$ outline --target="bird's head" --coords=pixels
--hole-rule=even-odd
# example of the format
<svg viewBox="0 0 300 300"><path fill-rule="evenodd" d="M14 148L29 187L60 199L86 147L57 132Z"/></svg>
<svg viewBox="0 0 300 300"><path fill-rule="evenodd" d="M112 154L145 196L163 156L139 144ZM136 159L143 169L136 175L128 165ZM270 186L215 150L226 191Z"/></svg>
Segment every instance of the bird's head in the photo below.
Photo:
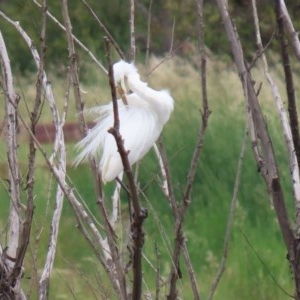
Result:
<svg viewBox="0 0 300 300"><path fill-rule="evenodd" d="M128 93L130 89L128 86L127 81L128 77L132 75L136 75L138 74L136 69L133 63L128 63L123 60L120 60L120 61L114 64L113 67L114 76L115 84L116 86L120 86L125 93Z"/></svg>

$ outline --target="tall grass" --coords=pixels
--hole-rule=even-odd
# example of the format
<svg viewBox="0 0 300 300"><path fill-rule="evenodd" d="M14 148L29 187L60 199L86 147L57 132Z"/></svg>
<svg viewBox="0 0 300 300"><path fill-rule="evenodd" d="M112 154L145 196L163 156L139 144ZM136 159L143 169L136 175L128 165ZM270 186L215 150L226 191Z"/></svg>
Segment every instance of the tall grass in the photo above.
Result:
<svg viewBox="0 0 300 300"><path fill-rule="evenodd" d="M212 111L192 195L191 204L185 219L184 229L190 254L195 270L203 299L206 299L222 255L224 236L230 203L232 196L238 158L245 128L245 114L243 94L240 82L234 68L211 57L208 62L208 94L210 107ZM265 185L257 169L252 153L250 140L248 141L243 166L232 235L226 268L214 299L283 299L287 298L282 289L288 293L292 294L292 282L286 258L286 253L274 212L271 208ZM158 89L168 87L175 100L175 110L163 133L163 138L167 151L176 195L179 201L185 184L188 169L194 148L197 131L200 124L201 95L199 74L190 62L176 57L156 69L149 77L150 85ZM113 299L113 294L96 259L77 229L71 208L65 202L60 230L57 255L51 283L50 299L71 299L73 293L77 299ZM153 292L155 287L155 272L153 268L159 265L162 278L166 280L170 266L170 252L173 242L173 220L171 210L160 189L158 180L159 168L154 155L151 151L141 162L139 173L142 206L147 207L150 215L144 224L146 234L144 252L146 258L144 262L144 290ZM36 182L35 219L32 236L31 249L28 253L25 276L35 276L35 267L38 271L42 268L47 248L47 236L49 232L49 222L54 204L55 182L47 170L42 158L38 158ZM289 183L288 162L278 119L268 86L263 78L261 70L257 67L254 71L254 79L258 83L263 82L260 98L273 139L287 199L291 199L291 189ZM70 164L68 171L69 179L95 216L99 218L98 209L94 199L94 192L91 173L87 165L82 165L75 169ZM82 86L87 108L106 101L110 97L106 78L90 67L90 80ZM29 107L34 97L34 75L17 80L17 89ZM0 214L3 227L2 241L5 237L5 226L8 207L7 186L5 182L5 169L1 168L2 185L0 192L2 203ZM52 82L56 98L62 111L65 89L65 80L53 77ZM180 282L179 288L182 299L192 299L185 268L182 261L183 278ZM23 175L26 176L27 143L21 143L19 148L21 161L24 166ZM273 68L273 76L283 91L282 75L279 70ZM76 121L74 105L71 101L67 121ZM122 194L122 211L124 219L128 218L126 196ZM69 144L67 148L69 163L74 159L74 144ZM1 140L0 160L5 162L5 146ZM24 279L27 291L34 287L34 280ZM41 121L51 122L46 106ZM108 185L105 189L108 202L112 186ZM152 57L151 66L155 66L160 59ZM27 114L24 102L21 107L23 116ZM166 289L161 289L161 298L165 298ZM289 201L289 208L292 214L293 202ZM51 152L51 145L46 145L47 152ZM127 243L126 234L122 238ZM36 255L36 265L32 264ZM122 256L129 254L125 250Z"/></svg>

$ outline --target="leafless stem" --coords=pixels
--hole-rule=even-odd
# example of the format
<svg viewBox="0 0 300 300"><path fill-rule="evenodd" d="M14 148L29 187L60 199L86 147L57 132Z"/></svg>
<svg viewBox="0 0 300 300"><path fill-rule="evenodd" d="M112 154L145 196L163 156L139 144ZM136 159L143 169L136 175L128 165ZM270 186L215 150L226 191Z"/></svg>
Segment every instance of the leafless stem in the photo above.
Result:
<svg viewBox="0 0 300 300"><path fill-rule="evenodd" d="M135 39L135 2L134 0L130 0L130 21L129 19L130 27L130 59L133 61L135 61L136 48Z"/></svg>
<svg viewBox="0 0 300 300"><path fill-rule="evenodd" d="M232 228L234 217L236 205L238 198L238 193L240 182L242 167L246 145L248 133L247 122L248 124L247 115L246 118L246 126L239 157L238 162L235 180L232 198L231 201L226 228L225 236L224 237L223 252L220 264L213 282L209 293L208 300L212 300L223 273L225 271L225 267L229 249L229 246Z"/></svg>
<svg viewBox="0 0 300 300"><path fill-rule="evenodd" d="M182 228L184 217L187 209L190 203L190 195L194 180L199 159L201 151L203 147L203 141L208 122L210 111L208 106L206 82L206 56L204 42L204 22L202 14L203 8L203 1L196 1L198 11L199 29L199 49L201 60L201 77L202 99L202 106L203 110L202 117L202 123L199 127L196 144L187 177L186 187L183 195L181 207L178 211L178 215L175 222L175 242L173 256L173 265L170 278L170 289L168 297L170 300L177 296L176 285L176 280L180 277L179 270L179 260L180 248L182 247L184 240L184 234ZM200 298L199 294L198 287L194 285L193 289L195 298ZM196 282L192 277L191 283Z"/></svg>
<svg viewBox="0 0 300 300"><path fill-rule="evenodd" d="M278 7L279 9L278 14L280 18L283 18L283 21L286 29L290 37L294 51L299 61L300 59L300 48L299 33L295 31L294 27L286 7L285 2L284 0L279 0L276 2L280 5Z"/></svg>
<svg viewBox="0 0 300 300"><path fill-rule="evenodd" d="M105 26L101 21L99 18L90 6L85 0L81 0L82 2L86 7L92 16L97 22L102 30L103 30L105 34L113 45L118 53L122 59L125 59L125 56L123 52L119 46L118 44Z"/></svg>
<svg viewBox="0 0 300 300"><path fill-rule="evenodd" d="M85 51L91 58L96 65L106 74L107 74L107 70L105 68L102 64L88 48L77 38L72 33L72 37L76 44L81 47L81 49ZM54 23L58 25L58 27L64 31L66 31L66 28L50 13L47 9L47 15ZM41 8L42 7L40 3L37 2L37 0L33 0L33 1L37 6ZM2 16L2 13L1 14Z"/></svg>
<svg viewBox="0 0 300 300"><path fill-rule="evenodd" d="M261 163L261 172L266 182L268 190L273 201L283 239L285 243L295 280L295 295L296 299L300 299L300 282L299 278L300 274L299 269L299 245L298 240L295 240L288 216L282 187L279 176L273 148L269 134L253 85L250 73L245 66L243 51L238 38L238 34L229 14L228 7L225 0L217 0L219 11L223 21L230 44L235 63L243 85L244 91L248 96L247 98L254 127L256 136L261 148L261 156L263 160L258 162Z"/></svg>
<svg viewBox="0 0 300 300"><path fill-rule="evenodd" d="M27 196L26 219L25 224L27 225L23 227L23 231L22 236L28 240L24 243L23 250L23 257L25 257L26 250L29 242L30 233L32 224L33 213L34 207L33 201L34 197L34 180L36 164L36 148L33 140L30 136L29 147L29 164L27 178ZM35 128L39 118L40 112L40 107L42 103L43 75L44 76L45 53L46 49L46 0L44 0L42 10L42 24L40 36L41 43L40 52L40 56L41 58L39 63L37 80L36 87L36 95L35 102L33 110L30 115L31 125L31 130L34 135L35 133Z"/></svg>
<svg viewBox="0 0 300 300"><path fill-rule="evenodd" d="M115 234L109 222L104 202L102 198L102 194L100 176L99 172L97 168L94 159L91 160L91 165L94 176L96 191L97 203L99 204L101 212L104 218L104 225L111 258L114 265L114 276L118 279L119 285L119 289L116 291L122 299L126 299L126 285L124 273L121 265L120 260L114 239ZM62 9L63 17L65 25L68 44L70 60L70 69L74 90L76 104L76 108L78 112L79 121L81 130L85 133L87 129L83 116L82 111L82 104L79 86L78 70L77 61L73 39L72 34L72 27L71 22L69 16L68 9L67 0L62 0Z"/></svg>
<svg viewBox="0 0 300 300"><path fill-rule="evenodd" d="M8 239L8 245L5 254L1 246L1 258L0 267L2 279L0 283L0 291L7 291L6 297L14 297L14 295L23 299L25 298L21 289L20 282L22 271L23 260L18 263L18 269L15 268L16 264L15 264L18 254L18 248L20 245L20 234L22 229L21 224L20 210L21 204L20 194L21 174L19 167L17 151L18 147L17 140L17 110L19 99L14 90L12 73L10 63L5 44L1 31L0 32L0 61L2 72L2 80L3 90L5 97L5 108L7 119L6 141L7 149L7 154L9 174L9 183L10 209L9 216Z"/></svg>
<svg viewBox="0 0 300 300"><path fill-rule="evenodd" d="M145 64L147 69L147 73L148 73L149 61L150 42L151 40L151 26L152 10L152 6L153 0L150 0L148 11L147 28L147 34L146 51L146 55Z"/></svg>
<svg viewBox="0 0 300 300"><path fill-rule="evenodd" d="M144 240L144 233L143 229L142 224L144 220L147 216L146 212L141 208L139 201L138 195L137 188L135 184L134 176L128 159L128 152L124 147L124 142L122 137L119 131L120 122L119 118L117 100L115 83L114 82L113 69L112 64L110 58L110 53L109 40L105 39L106 47L107 58L109 69L109 83L111 88L111 92L113 104L114 116L114 123L113 127L108 130L114 137L116 141L117 146L122 162L125 174L128 181L129 191L130 200L133 208L134 214L132 219L131 230L132 237L133 243L133 280L132 299L137 300L141 298L142 286L142 251Z"/></svg>
<svg viewBox="0 0 300 300"><path fill-rule="evenodd" d="M285 38L284 22L281 13L280 15L281 7L281 1L277 0L275 7L277 18L278 31L280 40L283 65L285 75L286 89L288 100L289 123L282 101L276 87L277 94L273 95L279 104L278 110L282 124L283 129L290 158L290 167L292 178L294 195L296 212L296 228L295 233L300 237L300 184L299 173L300 151L300 147L299 126L297 109L293 78L287 46L288 46L287 41ZM266 58L265 60L265 66L266 64Z"/></svg>
<svg viewBox="0 0 300 300"><path fill-rule="evenodd" d="M156 289L155 300L159 300L160 286L160 260L161 256L158 248L156 242L155 244L155 248L156 264L157 264L156 271Z"/></svg>

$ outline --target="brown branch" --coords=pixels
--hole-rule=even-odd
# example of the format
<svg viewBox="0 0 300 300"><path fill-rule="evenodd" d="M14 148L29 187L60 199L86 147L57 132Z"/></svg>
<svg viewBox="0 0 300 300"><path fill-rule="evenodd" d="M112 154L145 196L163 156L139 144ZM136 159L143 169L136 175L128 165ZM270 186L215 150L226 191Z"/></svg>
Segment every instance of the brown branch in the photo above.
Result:
<svg viewBox="0 0 300 300"><path fill-rule="evenodd" d="M90 242L93 241L92 249L95 251L96 256L100 255L95 244L100 244L103 251L110 251L105 246L104 240L92 219L81 203L77 199L74 193L74 188L72 188L66 183L65 178L61 177L59 170L49 158L46 152L33 134L21 115L19 115L20 120L27 131L33 138L37 147L41 153L50 171L53 175L64 194L66 198L69 202L72 207L76 217L83 221L88 226L93 236L92 240L89 235L84 237ZM120 299L126 299L119 292L119 284L116 278L114 268L112 268L113 261L111 259L108 263L106 260L106 265L104 269L108 270L108 274L113 286L118 294ZM84 223L80 221L79 228L83 235L86 231L80 227ZM101 258L100 260L101 264L103 261Z"/></svg>
<svg viewBox="0 0 300 300"><path fill-rule="evenodd" d="M269 134L253 85L250 72L247 69L244 60L243 50L239 41L238 34L229 13L227 5L225 0L217 0L218 9L222 18L231 48L235 63L243 85L247 105L249 105L255 133L261 149L261 153L262 161L258 161L261 165L261 173L266 182L268 191L273 202L282 235L288 254L289 259L294 277L296 290L296 299L300 299L299 263L299 245L298 240L295 240L288 216L282 187L279 176L273 148Z"/></svg>
<svg viewBox="0 0 300 300"><path fill-rule="evenodd" d="M234 186L233 193L230 206L224 239L223 250L222 258L220 263L209 293L208 300L212 300L222 275L225 270L226 261L228 256L230 237L231 239L231 234L234 217L237 202L238 198L238 192L240 184L242 165L244 159L244 155L246 146L248 132L247 123L247 115L246 117L246 126L239 157Z"/></svg>
<svg viewBox="0 0 300 300"><path fill-rule="evenodd" d="M198 14L199 26L199 43L200 63L201 77L202 99L202 107L203 111L201 124L198 131L195 149L191 161L190 167L188 172L186 185L182 200L182 203L175 222L175 242L173 256L173 265L170 278L170 289L168 299L173 299L177 296L176 285L176 280L180 277L179 260L180 248L182 247L184 240L184 235L182 227L185 214L190 203L190 195L195 177L199 159L203 146L203 142L210 114L207 97L206 76L206 57L204 39L204 22L202 13L203 9L203 0L196 1ZM198 288L194 284L193 289L195 299L200 299ZM191 283L196 281L191 277ZM191 270L191 275L193 275L193 271Z"/></svg>
<svg viewBox="0 0 300 300"><path fill-rule="evenodd" d="M149 55L150 49L151 33L151 29L152 11L152 6L153 0L150 0L148 11L147 26L147 33L146 50L146 55L145 62L147 73L149 72L148 67L149 69Z"/></svg>
<svg viewBox="0 0 300 300"><path fill-rule="evenodd" d="M16 270L20 269L23 263L29 242L33 216L34 210L34 186L35 182L34 178L35 174L36 148L33 140L30 136L29 147L29 161L27 178L26 183L27 196L27 200L25 216L25 221L23 222L23 226L21 235L20 246L18 252L16 263L14 267L14 272L19 272ZM42 101L43 76L44 74L44 65L46 46L46 0L44 0L42 10L42 23L40 36L41 44L40 52L41 54L40 64L38 69L38 73L36 85L36 96L34 104L33 110L30 115L31 126L31 130L35 135L35 127L38 121L40 114L40 108Z"/></svg>
<svg viewBox="0 0 300 300"><path fill-rule="evenodd" d="M281 52L282 58L285 77L287 97L288 99L288 108L290 123L291 132L294 145L294 150L296 154L298 165L298 169L299 171L300 153L300 145L299 126L297 108L295 93L294 88L293 76L291 68L288 50L288 43L285 37L284 22L283 16L281 14L281 1L277 0L275 6L276 15L277 19L278 32L281 48ZM297 208L296 215L296 225L299 230L300 222L300 210L299 212L300 207Z"/></svg>
<svg viewBox="0 0 300 300"><path fill-rule="evenodd" d="M134 177L128 158L128 152L124 147L124 141L119 131L120 123L119 117L115 83L114 81L113 68L110 57L110 51L109 40L105 39L107 58L109 69L109 82L111 89L114 117L114 126L108 130L113 135L116 141L117 147L122 161L123 167L128 183L129 196L133 209L133 215L131 227L131 237L133 241L133 278L132 299L137 300L141 299L142 287L142 250L144 242L144 233L142 225L144 220L147 216L147 213L141 207L139 201L137 189L135 182Z"/></svg>
<svg viewBox="0 0 300 300"><path fill-rule="evenodd" d="M102 64L88 48L74 35L72 33L72 37L76 44L81 47L81 49L87 53L95 64L106 74L107 74L107 71ZM58 27L64 31L66 31L66 28L50 13L47 9L47 15ZM43 6L36 1L37 0L33 0L33 1L37 6L41 8ZM2 15L2 13L0 10L0 15Z"/></svg>
<svg viewBox="0 0 300 300"><path fill-rule="evenodd" d="M127 299L126 292L126 285L125 278L120 259L114 238L115 234L109 222L107 213L104 201L103 201L101 185L100 175L97 167L95 162L92 158L90 162L93 174L95 184L97 203L104 218L104 225L110 252L111 261L106 263L113 263L114 275L118 280L119 284L117 292L120 298L125 300ZM79 125L82 133L86 133L87 129L82 112L83 107L81 99L79 84L78 72L77 59L74 44L72 33L72 27L71 22L69 17L68 6L68 0L62 0L62 12L65 26L69 52L70 62L70 69L74 92L79 121Z"/></svg>

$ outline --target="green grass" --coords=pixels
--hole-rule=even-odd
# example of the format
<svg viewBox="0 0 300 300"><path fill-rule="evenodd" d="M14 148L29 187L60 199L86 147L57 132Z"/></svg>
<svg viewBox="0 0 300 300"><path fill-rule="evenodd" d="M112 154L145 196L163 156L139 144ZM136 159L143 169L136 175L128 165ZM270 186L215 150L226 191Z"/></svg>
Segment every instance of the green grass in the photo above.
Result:
<svg viewBox="0 0 300 300"><path fill-rule="evenodd" d="M225 230L234 184L238 159L244 132L244 110L243 95L238 77L233 67L211 59L208 63L208 92L210 107L212 111L198 168L190 205L186 215L184 229L191 258L196 272L202 298L206 299L222 255ZM242 171L239 193L226 268L215 296L215 300L240 299L288 299L281 289L293 294L292 280L286 257L286 253L274 212L270 207L265 185L257 169L252 153L250 140L248 141ZM151 85L157 88L168 88L174 97L176 104L174 113L163 134L170 164L176 198L180 201L185 186L186 178L195 143L195 139L200 121L201 93L199 75L188 62L176 58L156 70L149 78ZM64 205L54 271L52 275L50 289L50 299L72 299L73 292L77 299L115 299L110 286L99 263L76 227L76 221L67 200ZM144 194L141 198L142 206L148 208L149 216L144 225L146 235L144 249L145 254L153 266L160 264L161 276L166 280L171 266L170 259L170 247L173 243L173 218L170 208L161 191L156 180L159 169L152 150L143 160L140 166L140 185ZM48 243L49 223L53 209L56 184L46 167L40 154L38 158L36 181L35 220L32 232L31 248L26 259L24 286L26 290L35 289L33 257L37 251L37 267L38 273L42 270ZM260 97L272 136L291 216L293 212L293 203L289 178L288 162L277 117L267 84L264 82ZM68 170L69 180L87 204L92 212L99 218L98 208L95 202L92 176L87 164L75 169L69 165ZM87 108L109 98L109 91L104 77L96 75L97 70L91 70L91 83L83 88L89 92L85 96ZM144 291L155 292L155 271L144 259ZM183 277L178 286L182 299L193 299L183 259L181 265ZM30 99L34 99L34 79L32 75L25 80L21 79L18 88L27 93L24 97L30 106ZM8 199L3 179L0 194L3 203L0 212L2 226L6 222ZM61 111L64 92L64 80L53 80L54 91ZM26 175L27 144L21 144L19 150L23 168L23 175ZM122 212L124 219L128 218L126 196L122 194ZM71 101L68 121L74 121L76 117L74 106ZM67 146L68 160L70 163L74 157L73 144ZM42 118L43 122L52 122L47 107ZM262 72L255 69L254 79L259 83L262 78ZM1 141L1 161L6 162L4 145ZM108 201L113 187L109 185L104 189ZM279 82L283 81L280 73L277 69L273 76ZM167 291L166 287L161 288L161 299L165 298ZM119 240L126 246L126 235L123 233ZM122 255L127 259L128 253L124 249ZM47 145L46 150L50 153L52 145ZM2 179L6 178L5 169L1 174ZM157 261L156 247L161 255ZM26 115L26 109L22 106L22 114ZM156 63L157 59L152 58L152 64ZM39 234L39 241L34 240ZM33 291L32 300L36 297Z"/></svg>

